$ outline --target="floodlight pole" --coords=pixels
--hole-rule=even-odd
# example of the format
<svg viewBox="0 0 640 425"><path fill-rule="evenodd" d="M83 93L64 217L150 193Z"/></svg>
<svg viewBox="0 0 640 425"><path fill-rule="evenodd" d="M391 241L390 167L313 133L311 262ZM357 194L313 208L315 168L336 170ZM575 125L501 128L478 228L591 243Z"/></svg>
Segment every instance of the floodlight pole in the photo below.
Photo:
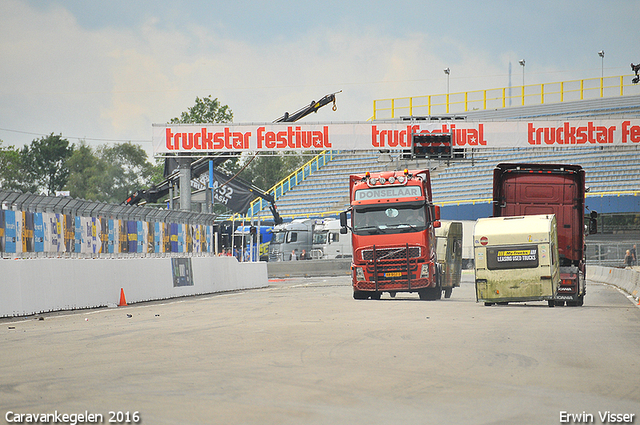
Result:
<svg viewBox="0 0 640 425"><path fill-rule="evenodd" d="M449 113L449 84L450 68L448 67L444 69L444 73L446 74L447 82L446 102L446 112Z"/></svg>
<svg viewBox="0 0 640 425"><path fill-rule="evenodd" d="M520 62L519 63L522 67L522 104L524 107L525 101L525 61L526 60L522 59L518 61Z"/></svg>

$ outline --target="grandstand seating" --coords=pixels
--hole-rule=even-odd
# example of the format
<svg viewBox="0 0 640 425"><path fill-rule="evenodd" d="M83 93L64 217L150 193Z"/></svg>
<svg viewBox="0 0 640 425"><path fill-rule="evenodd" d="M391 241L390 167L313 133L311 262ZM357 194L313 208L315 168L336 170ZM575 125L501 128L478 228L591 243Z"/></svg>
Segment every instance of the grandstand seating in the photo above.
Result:
<svg viewBox="0 0 640 425"><path fill-rule="evenodd" d="M489 150L474 152L474 159L438 167L436 163L396 160L390 163L377 162L381 154L376 151L355 153L351 152L334 153L334 159L277 200L278 209L283 216L298 217L313 217L334 216L348 207L348 183L350 174L381 171L387 169L419 168L424 167L432 169L432 184L434 200L437 204L458 203L468 203L475 201L488 202L492 197L493 168L500 162L528 162L570 164L582 165L586 172L586 181L592 195L633 191L640 192L640 149L633 147L624 147L597 149L586 147L577 148L548 148Z"/></svg>

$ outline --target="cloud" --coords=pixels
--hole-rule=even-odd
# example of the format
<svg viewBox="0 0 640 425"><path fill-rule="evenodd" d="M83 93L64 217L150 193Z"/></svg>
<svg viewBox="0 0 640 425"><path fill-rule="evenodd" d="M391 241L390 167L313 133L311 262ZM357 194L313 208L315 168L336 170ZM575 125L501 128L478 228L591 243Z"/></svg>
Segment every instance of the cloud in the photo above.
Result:
<svg viewBox="0 0 640 425"><path fill-rule="evenodd" d="M66 137L113 140L151 140L151 124L166 122L194 104L195 97L214 96L233 110L236 122L268 122L339 89L336 113L327 106L306 121L364 121L372 116L374 99L439 94L446 91L445 67L451 68L450 82L451 92L507 86L509 80L508 69L511 61L514 85L520 83L519 55L525 55L516 42L505 48L507 34L500 27L482 28L477 16L468 16L472 11L460 10L451 26L440 23L436 14L419 27L404 15L401 21L380 22L358 16L358 7L332 22L321 20L310 25L298 20L289 33L283 26L262 37L253 31L252 21L225 21L225 15L216 20L191 19L188 9L179 15L163 13L161 8L147 8L136 18L129 17L125 26L109 21L101 25L89 25L77 17L86 19L90 10L72 12L56 3L40 8L15 0L4 0L0 9L0 81L0 129L11 129L40 134L61 133ZM539 58L527 56L527 84L551 76L567 77L551 60L541 63ZM30 143L34 135L0 131L0 138L11 144ZM255 28L267 32L270 24L263 19ZM284 25L291 16L276 14ZM597 75L600 63L594 59ZM427 13L416 12L417 18Z"/></svg>

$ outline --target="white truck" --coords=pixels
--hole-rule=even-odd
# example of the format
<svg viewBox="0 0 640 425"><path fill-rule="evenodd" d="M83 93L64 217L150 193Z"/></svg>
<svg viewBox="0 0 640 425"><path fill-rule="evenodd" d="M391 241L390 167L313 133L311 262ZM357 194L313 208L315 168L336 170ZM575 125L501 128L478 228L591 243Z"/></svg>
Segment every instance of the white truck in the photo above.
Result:
<svg viewBox="0 0 640 425"><path fill-rule="evenodd" d="M554 300L560 280L557 225L555 215L539 215L483 218L477 220L474 233L475 273L476 298L487 305L529 301L547 301L550 307L554 306Z"/></svg>
<svg viewBox="0 0 640 425"><path fill-rule="evenodd" d="M314 227L316 223L316 219L297 219L275 226L272 230L273 235L269 245L269 261L289 261L293 259L300 260L302 256L303 252L310 257L310 252L312 248L312 244ZM292 255L295 254L295 259Z"/></svg>
<svg viewBox="0 0 640 425"><path fill-rule="evenodd" d="M348 258L352 257L351 235L349 230L347 234L340 235L341 224L339 220L334 218L327 218L317 222L314 228L313 235L313 245L311 255L311 259L327 259Z"/></svg>

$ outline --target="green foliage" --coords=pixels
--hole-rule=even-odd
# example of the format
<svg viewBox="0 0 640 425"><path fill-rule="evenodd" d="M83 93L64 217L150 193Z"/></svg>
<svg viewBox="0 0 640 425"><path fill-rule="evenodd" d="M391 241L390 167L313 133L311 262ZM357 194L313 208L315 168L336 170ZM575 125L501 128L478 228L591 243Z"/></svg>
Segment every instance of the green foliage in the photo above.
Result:
<svg viewBox="0 0 640 425"><path fill-rule="evenodd" d="M6 147L2 146L2 141L0 141L0 188L7 189L20 189L21 162L20 159L20 151L13 146Z"/></svg>
<svg viewBox="0 0 640 425"><path fill-rule="evenodd" d="M73 197L91 200L102 200L97 185L97 181L103 167L99 164L99 160L94 154L93 150L82 141L67 162L70 173L66 188L70 192Z"/></svg>
<svg viewBox="0 0 640 425"><path fill-rule="evenodd" d="M265 192L304 164L306 160L302 155L295 153L270 152L266 155L256 156L251 162L239 175L243 180L252 182L252 184L260 188Z"/></svg>
<svg viewBox="0 0 640 425"><path fill-rule="evenodd" d="M20 170L20 174L14 182L14 187L29 192L38 192L50 195L63 188L67 182L69 171L66 165L66 161L72 154L74 150L74 145L70 145L68 140L52 133L48 136L33 140L30 145L26 145L20 150L18 166Z"/></svg>
<svg viewBox="0 0 640 425"><path fill-rule="evenodd" d="M66 188L71 192L71 196L86 199L114 203L121 203L129 194L135 190L148 187L153 183L161 179L162 172L161 165L148 163L146 152L138 145L129 142L115 145L101 145L95 151L82 142L67 163L71 172Z"/></svg>
<svg viewBox="0 0 640 425"><path fill-rule="evenodd" d="M189 108L178 117L170 120L170 124L205 123L221 123L232 122L233 118L233 113L227 105L221 105L217 98L212 99L210 95L201 99L196 97L194 106Z"/></svg>

